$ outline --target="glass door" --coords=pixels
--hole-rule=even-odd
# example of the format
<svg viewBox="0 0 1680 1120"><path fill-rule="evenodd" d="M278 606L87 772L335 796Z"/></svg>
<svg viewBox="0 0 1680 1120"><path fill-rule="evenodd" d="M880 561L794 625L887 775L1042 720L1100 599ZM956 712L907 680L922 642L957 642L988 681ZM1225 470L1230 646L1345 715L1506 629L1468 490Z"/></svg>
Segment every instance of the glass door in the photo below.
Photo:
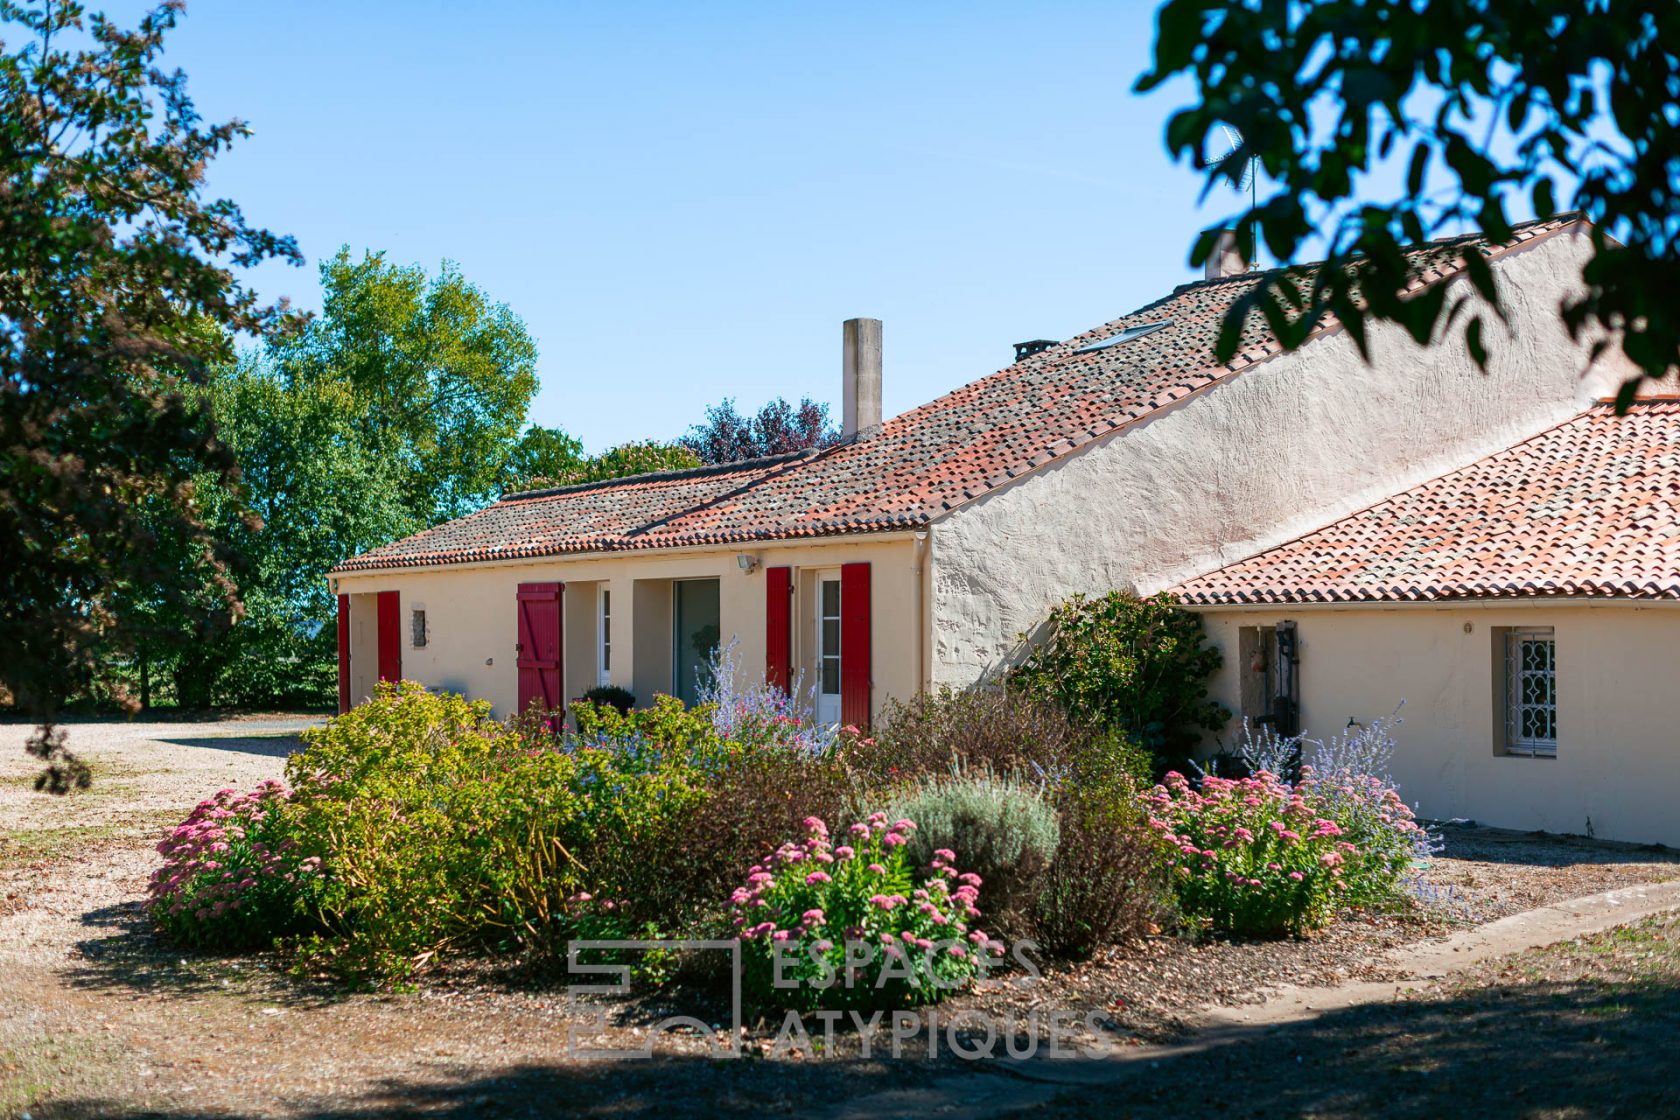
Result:
<svg viewBox="0 0 1680 1120"><path fill-rule="evenodd" d="M689 706L698 703L701 693L712 686L711 675L721 636L719 581L715 579L680 580L674 583L674 643L672 663L674 668L673 694Z"/></svg>
<svg viewBox="0 0 1680 1120"><path fill-rule="evenodd" d="M819 579L816 601L816 648L818 684L815 703L815 716L819 724L835 724L840 721L841 659L841 623L840 619L841 585L838 576L822 575Z"/></svg>

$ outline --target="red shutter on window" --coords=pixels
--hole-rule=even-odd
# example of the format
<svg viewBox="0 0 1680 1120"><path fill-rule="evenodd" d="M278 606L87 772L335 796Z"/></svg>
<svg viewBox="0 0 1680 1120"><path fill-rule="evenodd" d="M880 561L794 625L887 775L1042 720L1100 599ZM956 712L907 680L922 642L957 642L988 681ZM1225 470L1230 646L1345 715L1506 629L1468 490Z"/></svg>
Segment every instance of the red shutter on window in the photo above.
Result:
<svg viewBox="0 0 1680 1120"><path fill-rule="evenodd" d="M339 710L341 714L349 711L351 706L350 663L350 604L348 595L340 594L337 598L338 687L339 691Z"/></svg>
<svg viewBox="0 0 1680 1120"><path fill-rule="evenodd" d="M792 675L791 612L792 568L784 566L766 568L766 608L767 630L766 639L767 659L766 676L769 683L784 692L790 691Z"/></svg>
<svg viewBox="0 0 1680 1120"><path fill-rule="evenodd" d="M400 592L394 591L379 591L377 601L377 655L379 679L385 681L397 681L402 679L401 628L400 621Z"/></svg>
<svg viewBox="0 0 1680 1120"><path fill-rule="evenodd" d="M871 715L871 565L865 562L844 564L841 570L841 723L865 729L869 726Z"/></svg>
<svg viewBox="0 0 1680 1120"><path fill-rule="evenodd" d="M524 583L517 587L517 631L518 709L523 714L534 700L540 702L545 710L557 711L565 707L562 695L562 652L561 631L563 583Z"/></svg>

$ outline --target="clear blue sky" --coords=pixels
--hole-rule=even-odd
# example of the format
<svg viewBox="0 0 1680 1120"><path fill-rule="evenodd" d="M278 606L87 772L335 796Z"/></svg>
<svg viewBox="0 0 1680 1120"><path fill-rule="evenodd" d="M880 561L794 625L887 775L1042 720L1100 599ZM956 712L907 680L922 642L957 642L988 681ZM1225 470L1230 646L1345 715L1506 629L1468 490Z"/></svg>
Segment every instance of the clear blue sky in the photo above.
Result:
<svg viewBox="0 0 1680 1120"><path fill-rule="evenodd" d="M318 308L315 263L344 244L435 268L445 258L524 318L541 348L534 421L566 427L594 450L631 438L676 436L725 395L750 408L775 395L838 401L841 320L868 315L885 320L885 409L895 414L1008 363L1015 340L1065 337L1146 303L1192 276L1185 259L1197 229L1238 200L1219 196L1197 213L1198 179L1167 159L1162 125L1184 91L1140 98L1129 92L1153 41L1153 5L1139 1L1079 4L552 3L456 4L193 1L170 50L206 118L244 117L257 134L212 167L212 188L239 201L253 220L296 236L310 267L259 271L258 288Z"/></svg>

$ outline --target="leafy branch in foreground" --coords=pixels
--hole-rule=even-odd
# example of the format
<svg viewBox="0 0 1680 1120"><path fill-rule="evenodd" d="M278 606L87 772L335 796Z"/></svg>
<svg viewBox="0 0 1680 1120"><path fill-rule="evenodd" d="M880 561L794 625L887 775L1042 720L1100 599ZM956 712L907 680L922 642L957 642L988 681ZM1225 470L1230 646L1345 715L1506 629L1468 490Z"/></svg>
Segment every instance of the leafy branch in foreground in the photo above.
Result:
<svg viewBox="0 0 1680 1120"><path fill-rule="evenodd" d="M1334 316L1365 353L1371 324L1396 322L1421 344L1463 319L1463 341L1472 359L1485 367L1489 346L1484 315L1507 317L1489 265L1476 251L1463 254L1470 290L1487 302L1478 310L1468 294L1439 285L1411 294L1417 244L1468 223L1497 244L1512 237L1511 207L1528 204L1541 219L1574 209L1590 220L1591 256L1560 312L1573 335L1591 339L1594 358L1617 343L1640 375L1621 388L1624 407L1643 379L1659 379L1680 368L1680 308L1668 297L1680 281L1680 122L1672 108L1680 96L1680 6L1669 0L1535 0L1519 5L1483 0L1330 0L1318 3L1239 3L1234 0L1169 0L1160 10L1153 65L1136 86L1146 92L1184 74L1194 81L1196 102L1169 119L1168 149L1197 162L1220 125L1235 126L1243 140L1229 155L1208 165L1208 185L1237 182L1254 159L1276 186L1236 219L1252 250L1259 241L1279 260L1292 263L1305 242L1321 233L1329 243L1323 267L1268 274L1230 313L1217 352L1221 361L1236 353L1243 324L1258 315L1288 349ZM1406 167L1402 189L1389 201L1375 201L1372 173L1390 161ZM1199 266L1211 254L1217 231L1200 237L1191 258Z"/></svg>

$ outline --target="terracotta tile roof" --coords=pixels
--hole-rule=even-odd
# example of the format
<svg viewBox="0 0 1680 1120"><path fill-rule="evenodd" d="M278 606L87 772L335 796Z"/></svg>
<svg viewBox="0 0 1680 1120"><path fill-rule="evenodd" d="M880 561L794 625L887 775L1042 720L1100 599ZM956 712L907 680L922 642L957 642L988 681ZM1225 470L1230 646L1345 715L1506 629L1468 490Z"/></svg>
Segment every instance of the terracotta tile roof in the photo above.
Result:
<svg viewBox="0 0 1680 1120"><path fill-rule="evenodd" d="M1522 443L1419 486L1288 543L1188 581L1171 590L1189 604L1216 605L1451 600L1468 598L1557 596L1680 599L1680 399L1636 401L1628 415L1617 417L1611 404L1602 404Z"/></svg>
<svg viewBox="0 0 1680 1120"><path fill-rule="evenodd" d="M336 567L336 572L573 553L732 543L913 528L1276 353L1279 348L1257 315L1251 317L1233 361L1216 363L1213 354L1223 316L1265 273L1181 285L1168 297L1037 353L886 422L876 435L814 455L629 479L507 498L476 513L356 557ZM1419 251L1418 287L1458 272L1461 255L1472 247L1488 256L1501 251L1471 237L1432 243ZM1110 348L1079 354L1080 348L1134 326L1171 320L1171 325ZM1567 216L1519 227L1512 245L1558 230L1575 220Z"/></svg>

